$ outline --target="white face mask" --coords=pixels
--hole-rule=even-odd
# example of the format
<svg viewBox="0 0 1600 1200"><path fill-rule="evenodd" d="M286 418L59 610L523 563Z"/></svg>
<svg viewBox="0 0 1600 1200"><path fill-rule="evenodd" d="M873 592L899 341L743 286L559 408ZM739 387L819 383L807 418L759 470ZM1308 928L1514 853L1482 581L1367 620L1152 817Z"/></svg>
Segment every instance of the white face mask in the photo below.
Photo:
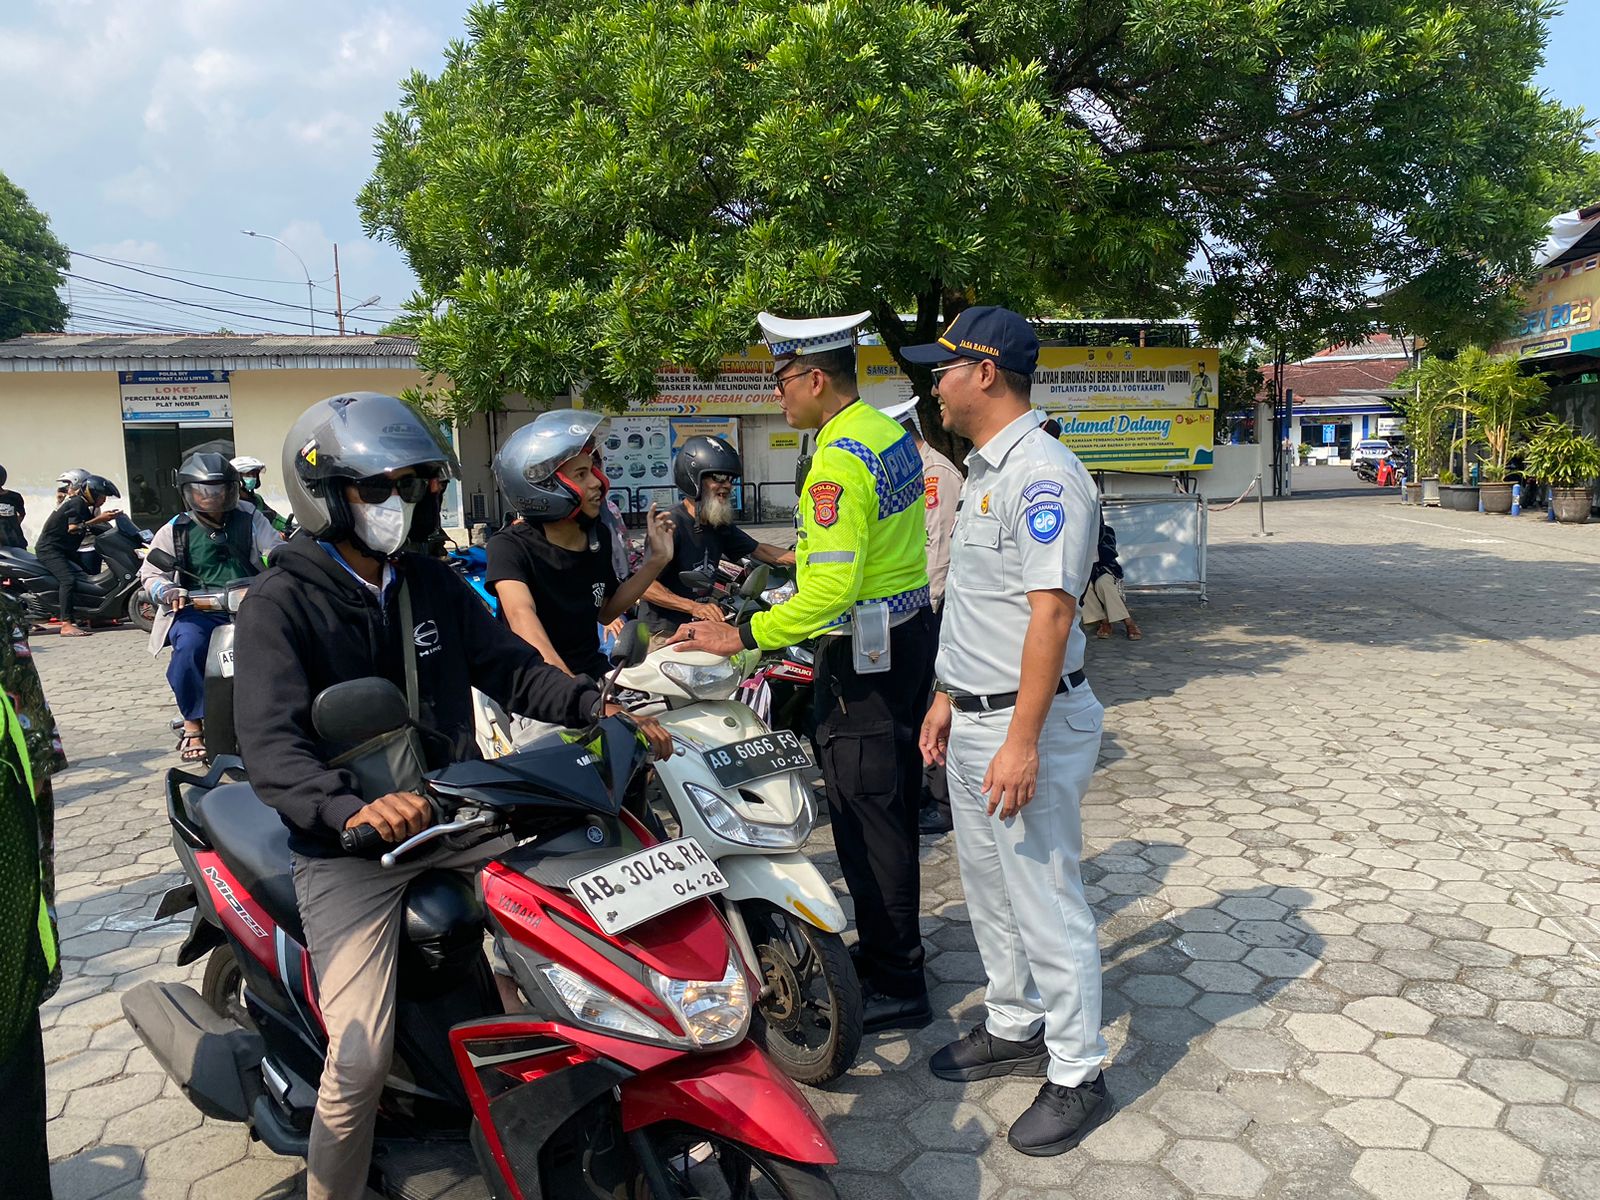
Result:
<svg viewBox="0 0 1600 1200"><path fill-rule="evenodd" d="M355 536L369 549L385 556L395 554L404 543L410 524L415 505L404 502L398 495L392 495L380 505L357 503L351 504Z"/></svg>

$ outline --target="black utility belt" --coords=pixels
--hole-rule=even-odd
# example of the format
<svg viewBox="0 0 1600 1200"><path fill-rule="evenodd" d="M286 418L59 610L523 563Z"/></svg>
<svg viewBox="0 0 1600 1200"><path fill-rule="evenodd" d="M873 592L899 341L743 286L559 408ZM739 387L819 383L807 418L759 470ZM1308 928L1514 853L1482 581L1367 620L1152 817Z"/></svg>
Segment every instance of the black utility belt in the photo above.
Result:
<svg viewBox="0 0 1600 1200"><path fill-rule="evenodd" d="M1015 692L987 695L977 695L947 692L953 706L963 712L997 711L1015 707L1019 693ZM1058 683L1055 694L1060 695L1085 685L1087 681L1086 673L1081 669L1072 672Z"/></svg>

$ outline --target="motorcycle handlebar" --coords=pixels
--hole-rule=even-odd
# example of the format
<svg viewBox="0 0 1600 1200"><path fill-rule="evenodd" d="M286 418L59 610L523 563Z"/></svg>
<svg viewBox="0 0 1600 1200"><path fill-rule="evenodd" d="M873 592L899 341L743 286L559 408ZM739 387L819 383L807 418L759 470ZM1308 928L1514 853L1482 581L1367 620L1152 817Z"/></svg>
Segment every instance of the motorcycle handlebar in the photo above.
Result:
<svg viewBox="0 0 1600 1200"><path fill-rule="evenodd" d="M342 830L340 834L340 845L347 854L369 858L375 857L388 845L377 829L367 824Z"/></svg>

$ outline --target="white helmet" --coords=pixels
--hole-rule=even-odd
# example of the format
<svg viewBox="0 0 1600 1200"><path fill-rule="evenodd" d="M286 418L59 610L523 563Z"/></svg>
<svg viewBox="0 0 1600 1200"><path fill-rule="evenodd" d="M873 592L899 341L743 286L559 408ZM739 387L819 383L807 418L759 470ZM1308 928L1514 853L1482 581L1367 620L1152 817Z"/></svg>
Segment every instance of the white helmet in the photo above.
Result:
<svg viewBox="0 0 1600 1200"><path fill-rule="evenodd" d="M231 464L240 475L244 475L264 470L267 464L261 460L250 456L240 456L232 459Z"/></svg>

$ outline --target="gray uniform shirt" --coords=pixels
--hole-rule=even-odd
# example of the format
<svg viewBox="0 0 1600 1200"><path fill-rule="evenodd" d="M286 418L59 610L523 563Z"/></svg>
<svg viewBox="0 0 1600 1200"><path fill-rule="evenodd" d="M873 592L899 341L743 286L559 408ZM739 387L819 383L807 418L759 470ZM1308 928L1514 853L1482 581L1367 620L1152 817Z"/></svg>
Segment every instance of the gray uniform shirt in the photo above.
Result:
<svg viewBox="0 0 1600 1200"><path fill-rule="evenodd" d="M1099 495L1090 473L1070 450L1040 429L1034 414L1025 413L967 456L968 475L953 536L950 573L946 587L937 674L941 687L968 694L988 695L1019 691L1023 642L1031 616L1028 592L1059 589L1076 600L1085 590L1098 547ZM1072 621L1062 672L1082 669L1086 642L1079 621Z"/></svg>

